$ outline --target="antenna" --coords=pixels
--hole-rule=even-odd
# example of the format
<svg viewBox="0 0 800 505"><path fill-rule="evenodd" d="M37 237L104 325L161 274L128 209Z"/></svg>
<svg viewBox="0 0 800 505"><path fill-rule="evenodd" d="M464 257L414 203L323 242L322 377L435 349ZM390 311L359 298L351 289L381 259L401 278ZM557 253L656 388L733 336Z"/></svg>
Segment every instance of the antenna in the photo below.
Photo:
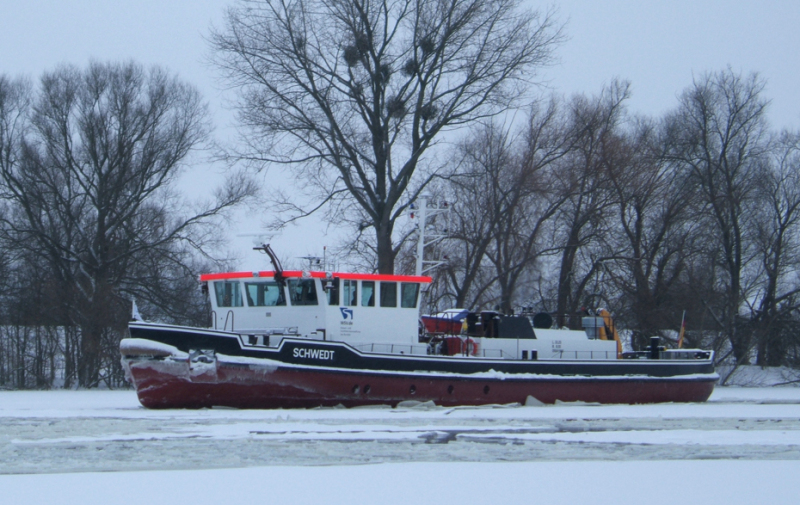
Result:
<svg viewBox="0 0 800 505"><path fill-rule="evenodd" d="M318 268L323 266L322 263L322 258L317 256L304 256L299 258L308 261L308 270L310 271L314 269L314 266ZM323 269L324 271L324 266Z"/></svg>
<svg viewBox="0 0 800 505"><path fill-rule="evenodd" d="M235 235L236 237L247 238L251 238L254 245L264 244L266 240L267 241L271 240L276 234L256 233L241 233Z"/></svg>

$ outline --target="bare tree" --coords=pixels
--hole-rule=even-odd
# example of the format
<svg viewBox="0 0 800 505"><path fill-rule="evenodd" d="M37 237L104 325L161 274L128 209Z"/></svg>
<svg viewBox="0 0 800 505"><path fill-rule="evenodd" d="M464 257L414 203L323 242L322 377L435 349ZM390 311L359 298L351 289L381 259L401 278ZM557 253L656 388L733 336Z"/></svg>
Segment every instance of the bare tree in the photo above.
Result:
<svg viewBox="0 0 800 505"><path fill-rule="evenodd" d="M755 182L763 196L764 205L758 208L758 217L755 223L755 246L761 267L760 284L753 316L757 340L757 364L763 366L780 366L786 364L785 359L790 347L800 344L797 334L800 285L796 276L800 261L800 136L785 131L774 143L769 156L769 168L762 178Z"/></svg>
<svg viewBox="0 0 800 505"><path fill-rule="evenodd" d="M374 228L378 271L391 274L399 245L392 242L396 219L437 171L436 161L424 156L442 133L494 115L516 104L539 67L550 61L552 50L562 36L551 15L523 10L517 0L240 0L228 13L225 27L211 35L218 63L234 86L240 88L239 121L247 128L247 150L239 155L256 162L290 164L312 198L311 209L303 209L296 198L283 200L292 220L329 205L328 219L348 221L359 229Z"/></svg>
<svg viewBox="0 0 800 505"><path fill-rule="evenodd" d="M130 309L129 293L146 293L140 273L143 264L158 257L174 262L184 246L197 247L203 246L202 224L223 210L242 201L253 191L247 180L232 180L217 193L216 201L195 213L182 210L170 187L190 152L207 140L208 132L206 107L195 89L157 68L146 71L137 64L92 64L84 70L65 66L43 76L35 99L30 88L20 84L5 87L15 90L15 107L5 107L0 121L2 196L12 203L3 218L3 234L19 248L48 265L61 299L62 319L81 328L78 355L78 384L87 387L96 386L101 378L101 364L116 356L116 342Z"/></svg>
<svg viewBox="0 0 800 505"><path fill-rule="evenodd" d="M459 171L450 178L451 190L460 204L454 206L457 223L453 237L457 240L459 252L451 256L456 260L449 265L448 274L458 296L457 304L474 303L489 293L497 298L494 304L505 313L513 312L518 288L525 278L524 274L541 255L554 250L541 242L543 231L564 200L564 195L553 191L554 180L558 175L558 163L570 149L573 139L558 100L552 98L549 102L531 107L526 125L515 138L511 131L492 124L479 129L459 147L464 160Z"/></svg>
<svg viewBox="0 0 800 505"><path fill-rule="evenodd" d="M682 289L685 282L687 265L698 252L697 243L703 236L703 220L699 219L698 192L687 171L665 160L663 154L664 138L663 129L647 120L640 120L635 128L619 137L619 146L614 155L606 157L606 172L609 184L616 194L614 199L619 227L610 239L619 255L605 261L609 275L621 292L622 303L628 310L627 321L634 330L634 346L643 346L649 344L649 337L669 328L675 328L679 325L681 310L690 309L690 318L702 311L701 304L692 305L691 293Z"/></svg>
<svg viewBox="0 0 800 505"><path fill-rule="evenodd" d="M761 97L765 83L755 74L744 77L729 69L717 73L703 75L682 94L678 110L668 118L673 143L668 158L690 170L701 192L707 214L713 226L716 244L719 249L719 264L726 277L721 282L725 297L723 312L714 316L719 320L738 363L747 362L751 343L750 332L738 331L739 311L748 295L745 291L748 283L742 280L747 266L754 259L752 225L760 202L757 181L765 175L765 155L769 148L769 138L765 115L767 101Z"/></svg>
<svg viewBox="0 0 800 505"><path fill-rule="evenodd" d="M452 203L453 225L447 246L449 259L444 271L457 307L474 307L484 305L494 297L493 288L497 278L487 261L487 254L498 226L498 220L503 218L503 195L508 189L504 175L512 170L517 161L509 138L510 132L494 123L480 126L456 148L461 161L457 170L448 180L448 192Z"/></svg>
<svg viewBox="0 0 800 505"><path fill-rule="evenodd" d="M562 170L554 190L568 196L566 202L560 206L557 216L557 236L555 240L561 251L558 272L556 310L559 325L565 325L564 315L577 312L587 293L587 288L602 268L604 259L616 256L617 252L603 247L608 233L608 214L615 197L608 183L606 160L615 153L619 146L618 140L620 124L624 117L624 103L629 96L629 83L616 81L594 98L577 96L570 101L571 118L570 125L576 136L575 144L562 166Z"/></svg>

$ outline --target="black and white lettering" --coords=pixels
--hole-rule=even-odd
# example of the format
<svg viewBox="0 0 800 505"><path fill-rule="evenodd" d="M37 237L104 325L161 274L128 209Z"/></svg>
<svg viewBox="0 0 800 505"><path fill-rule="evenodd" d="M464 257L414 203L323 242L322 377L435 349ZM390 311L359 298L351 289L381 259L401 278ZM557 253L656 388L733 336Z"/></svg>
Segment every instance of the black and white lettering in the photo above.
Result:
<svg viewBox="0 0 800 505"><path fill-rule="evenodd" d="M333 360L335 351L331 350L312 349L304 348L294 348L293 353L293 357L297 358L310 359L329 360Z"/></svg>

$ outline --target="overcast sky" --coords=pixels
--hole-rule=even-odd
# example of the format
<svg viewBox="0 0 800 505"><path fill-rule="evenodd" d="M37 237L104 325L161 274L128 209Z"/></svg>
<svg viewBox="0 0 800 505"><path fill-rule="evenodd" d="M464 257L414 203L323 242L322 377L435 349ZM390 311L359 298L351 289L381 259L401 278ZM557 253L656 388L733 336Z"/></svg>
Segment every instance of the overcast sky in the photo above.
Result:
<svg viewBox="0 0 800 505"><path fill-rule="evenodd" d="M568 23L565 31L570 39L560 50L561 64L547 72L552 78L552 84L558 91L594 93L613 77L631 80L633 95L630 105L631 110L657 116L677 105L677 94L692 83L693 77L708 71L717 71L729 66L736 72L757 72L768 81L765 95L772 100L769 116L775 128L800 129L800 94L798 88L800 71L800 0L565 0L555 3Z"/></svg>
<svg viewBox="0 0 800 505"><path fill-rule="evenodd" d="M800 94L797 89L800 60L800 0L568 0L540 2L529 0L531 6L541 8L556 6L568 39L556 52L560 62L539 75L553 91L567 95L574 93L595 94L615 77L631 80L633 96L629 104L631 111L657 116L676 106L678 94L692 82L693 76L731 66L736 72L758 72L767 80L766 97L773 101L768 114L774 128L800 129ZM204 39L212 23L220 24L227 0L0 0L0 72L10 76L25 75L35 78L63 62L85 66L89 60L135 60L147 65L156 64L166 67L199 88L210 104L219 135L227 138L232 115L223 109L223 92L213 69L206 62L209 47ZM309 235L306 230L295 230L273 239L287 256L321 254L322 245L330 240L302 241L297 237ZM263 260L251 254L241 266L246 269L264 267ZM200 170L215 170L204 165Z"/></svg>

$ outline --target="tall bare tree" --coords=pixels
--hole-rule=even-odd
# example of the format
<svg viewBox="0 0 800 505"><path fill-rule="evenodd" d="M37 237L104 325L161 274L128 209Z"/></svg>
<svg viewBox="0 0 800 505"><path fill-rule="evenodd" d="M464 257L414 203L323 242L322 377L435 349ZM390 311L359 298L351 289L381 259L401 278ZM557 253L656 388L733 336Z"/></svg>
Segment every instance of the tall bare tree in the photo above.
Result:
<svg viewBox="0 0 800 505"><path fill-rule="evenodd" d="M443 133L494 115L516 104L540 67L550 61L553 48L562 37L551 13L543 14L522 9L520 0L241 0L229 10L225 26L211 35L218 63L234 86L240 88L239 119L247 131L247 150L239 156L264 163L289 164L312 198L309 210L303 208L297 198L283 199L292 220L330 204L328 218L349 221L359 228L374 228L378 271L391 273L399 246L392 238L397 217L440 168L425 154Z"/></svg>
<svg viewBox="0 0 800 505"><path fill-rule="evenodd" d="M618 148L605 159L607 182L617 195L614 199L618 225L609 241L618 255L607 260L608 274L621 291L620 295L627 310L627 322L634 331L633 344L639 346L647 345L650 337L665 329L674 328L680 323L681 310L690 309L690 317L695 316L702 310L682 289L688 264L698 252L696 245L704 236L703 219L699 219L698 192L687 171L663 159L664 139L662 124L640 119L635 127L618 137Z"/></svg>
<svg viewBox="0 0 800 505"><path fill-rule="evenodd" d="M574 137L568 127L559 100L552 99L530 108L527 124L516 134L497 125L489 124L478 129L462 143L459 149L463 158L462 166L450 179L450 189L454 194L454 212L457 222L452 235L457 245L447 272L456 293L459 306L474 304L489 293L496 297L494 304L505 313L512 313L518 288L525 278L523 274L544 253L554 251L541 243L543 232L559 207L564 201L565 195L553 191L555 178L559 176L559 162L570 150Z"/></svg>
<svg viewBox="0 0 800 505"><path fill-rule="evenodd" d="M217 193L215 201L198 212L183 211L169 188L192 150L202 145L208 137L207 110L197 90L156 67L148 71L135 63L115 64L94 63L84 70L65 66L43 76L37 93L23 84L5 79L0 84L13 91L5 94L16 97L13 107L4 107L0 123L2 196L12 203L3 218L3 234L28 254L39 257L49 267L62 301L63 320L81 328L78 368L78 384L87 388L98 384L106 350L116 357L115 340L129 313L131 292L146 294L140 274L143 265L157 257L164 259L162 266L175 261L181 247L202 245L201 225L209 218L247 197L253 189L245 180L233 180Z"/></svg>
<svg viewBox="0 0 800 505"><path fill-rule="evenodd" d="M608 231L607 217L615 196L608 183L606 160L619 148L618 138L620 125L624 118L624 103L630 97L629 82L615 81L596 97L575 96L570 103L570 128L575 132L576 138L554 190L568 196L565 203L559 207L557 218L558 235L556 241L561 250L558 271L556 310L559 325L565 325L564 317L577 311L584 300L588 286L602 267L604 259L616 256L616 252L602 248Z"/></svg>
<svg viewBox="0 0 800 505"><path fill-rule="evenodd" d="M758 217L755 223L755 245L761 272L760 279L753 316L757 341L757 364L763 366L781 366L786 364L785 360L789 348L800 344L797 334L798 323L797 319L800 308L800 283L795 275L800 265L800 136L784 131L774 142L769 154L769 164L767 172L756 183L765 203L758 208Z"/></svg>
<svg viewBox="0 0 800 505"><path fill-rule="evenodd" d="M765 113L768 102L762 96L765 83L756 73L744 77L728 69L720 72L706 74L697 79L681 96L678 110L668 118L670 131L673 138L669 159L690 170L700 190L719 250L719 264L725 275L720 284L725 294L725 305L721 313L715 315L721 324L737 362L742 363L749 359L751 335L738 327L739 311L748 295L743 277L746 267L754 259L752 226L760 201L757 181L765 176L766 154L769 148L769 134Z"/></svg>

